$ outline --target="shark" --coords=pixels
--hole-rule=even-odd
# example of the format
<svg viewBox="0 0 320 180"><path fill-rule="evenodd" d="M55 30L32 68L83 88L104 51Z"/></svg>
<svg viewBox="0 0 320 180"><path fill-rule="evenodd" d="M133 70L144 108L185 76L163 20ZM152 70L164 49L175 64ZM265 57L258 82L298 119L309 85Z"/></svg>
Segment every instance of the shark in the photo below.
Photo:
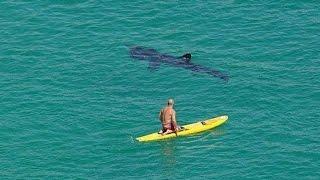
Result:
<svg viewBox="0 0 320 180"><path fill-rule="evenodd" d="M191 53L187 53L183 55L178 57L166 54L161 53L156 50L155 49L141 46L133 46L135 47L131 47L129 51L130 57L136 60L148 61L149 63L148 69L151 71L157 71L162 63L173 67L183 68L190 71L200 73L207 74L213 77L215 77L221 79L226 82L229 80L229 76L226 74L214 69L197 64L191 62Z"/></svg>

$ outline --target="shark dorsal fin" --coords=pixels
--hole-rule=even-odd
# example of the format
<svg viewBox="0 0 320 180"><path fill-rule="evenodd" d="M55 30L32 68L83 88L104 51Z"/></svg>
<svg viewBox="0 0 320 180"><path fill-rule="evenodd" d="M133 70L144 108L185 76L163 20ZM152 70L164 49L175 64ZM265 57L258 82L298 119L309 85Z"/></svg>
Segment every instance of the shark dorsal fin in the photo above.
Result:
<svg viewBox="0 0 320 180"><path fill-rule="evenodd" d="M181 57L185 62L189 63L190 62L192 57L190 53L187 53L182 56Z"/></svg>

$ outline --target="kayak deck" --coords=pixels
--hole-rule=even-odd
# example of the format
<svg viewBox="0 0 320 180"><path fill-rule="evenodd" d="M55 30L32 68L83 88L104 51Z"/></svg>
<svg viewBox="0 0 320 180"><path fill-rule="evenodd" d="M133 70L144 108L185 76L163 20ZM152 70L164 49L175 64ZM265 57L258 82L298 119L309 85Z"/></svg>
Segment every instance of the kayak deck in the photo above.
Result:
<svg viewBox="0 0 320 180"><path fill-rule="evenodd" d="M182 130L176 133L178 134L172 133L164 135L156 133L154 133L136 138L139 142L152 141L170 138L173 138L179 136L187 136L196 133L205 131L211 129L220 125L227 121L228 117L228 116L224 115L226 116L221 116L210 119L203 121L201 121L194 123L182 126Z"/></svg>

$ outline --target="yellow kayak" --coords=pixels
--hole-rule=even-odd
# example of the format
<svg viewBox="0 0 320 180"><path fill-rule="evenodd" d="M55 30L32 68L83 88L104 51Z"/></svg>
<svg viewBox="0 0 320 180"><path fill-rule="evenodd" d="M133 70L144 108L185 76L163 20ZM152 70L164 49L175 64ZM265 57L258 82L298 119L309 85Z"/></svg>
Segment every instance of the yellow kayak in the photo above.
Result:
<svg viewBox="0 0 320 180"><path fill-rule="evenodd" d="M164 135L156 133L154 133L136 138L139 142L153 141L158 140L170 138L173 138L179 136L187 136L196 133L205 131L211 129L220 125L227 121L228 117L229 116L223 115L225 116L221 116L210 119L203 121L198 122L182 126L182 130L176 133L178 134L172 133Z"/></svg>

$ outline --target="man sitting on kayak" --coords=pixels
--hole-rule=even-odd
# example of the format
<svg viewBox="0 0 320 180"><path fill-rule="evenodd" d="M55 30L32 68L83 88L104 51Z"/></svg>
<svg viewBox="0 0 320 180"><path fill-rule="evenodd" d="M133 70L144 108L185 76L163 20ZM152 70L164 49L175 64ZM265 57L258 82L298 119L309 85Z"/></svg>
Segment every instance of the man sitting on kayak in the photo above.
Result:
<svg viewBox="0 0 320 180"><path fill-rule="evenodd" d="M159 118L161 122L162 126L162 130L159 131L159 134L163 134L163 135L171 133L173 133L173 132L177 134L177 132L180 128L177 126L176 117L176 113L174 109L173 108L174 103L173 99L169 99L167 103L167 106L162 109L161 110L159 114Z"/></svg>

